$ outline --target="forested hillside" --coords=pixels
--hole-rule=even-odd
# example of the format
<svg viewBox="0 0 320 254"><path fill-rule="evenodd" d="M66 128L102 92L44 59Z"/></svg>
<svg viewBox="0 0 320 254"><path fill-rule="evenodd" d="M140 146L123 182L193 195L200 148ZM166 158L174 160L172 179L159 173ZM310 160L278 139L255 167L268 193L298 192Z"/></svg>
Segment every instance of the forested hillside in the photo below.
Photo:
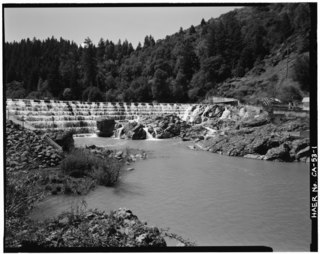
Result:
<svg viewBox="0 0 320 254"><path fill-rule="evenodd" d="M72 42L61 39L49 38L43 41L36 39L26 39L19 42L5 43L4 65L5 69L6 96L13 98L49 98L97 101L178 102L194 102L201 101L211 95L235 97L246 103L252 103L260 96L280 97L284 101L299 99L309 91L309 52L310 14L309 5L304 3L271 4L240 8L223 15L216 19L204 20L185 30L181 29L176 33L156 42L151 35L146 36L143 43L134 48L130 42L126 41L115 43L106 39L101 39L98 45L94 45L90 39L86 37L83 48Z"/></svg>

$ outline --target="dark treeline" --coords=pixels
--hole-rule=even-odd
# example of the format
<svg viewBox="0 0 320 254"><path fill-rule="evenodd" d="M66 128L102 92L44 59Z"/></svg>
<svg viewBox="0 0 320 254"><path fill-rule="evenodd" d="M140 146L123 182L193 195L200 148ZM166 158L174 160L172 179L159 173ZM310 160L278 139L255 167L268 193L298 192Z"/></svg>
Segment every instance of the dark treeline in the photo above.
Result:
<svg viewBox="0 0 320 254"><path fill-rule="evenodd" d="M290 4L273 4L242 8L223 15L217 19L204 20L197 26L192 26L187 30L180 29L177 33L156 42L152 36L146 36L143 43L134 48L128 41L114 43L108 40L101 39L97 46L87 37L82 48L73 42L62 39L49 38L43 41L35 39L28 39L17 42L5 43L5 52L4 59L6 91L7 96L18 98L50 98L95 101L135 101L146 102L155 100L161 102L192 102L201 100L209 93L213 94L218 84L231 77L242 77L256 64L273 50L290 38L298 38L294 50L301 53L309 50L310 12L308 4L298 3Z"/></svg>

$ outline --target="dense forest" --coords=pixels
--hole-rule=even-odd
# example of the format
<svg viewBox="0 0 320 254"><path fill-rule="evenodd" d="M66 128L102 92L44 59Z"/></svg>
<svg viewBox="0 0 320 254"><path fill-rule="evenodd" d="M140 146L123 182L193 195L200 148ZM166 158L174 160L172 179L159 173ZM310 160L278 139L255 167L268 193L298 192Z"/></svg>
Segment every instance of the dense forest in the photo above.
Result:
<svg viewBox="0 0 320 254"><path fill-rule="evenodd" d="M206 20L202 19L199 24L184 30L182 28L174 34L157 41L150 35L146 36L143 43L134 48L131 43L126 40L115 43L101 38L97 46L89 38L85 38L83 46L79 46L75 43L64 39L49 38L43 41L36 39L25 39L18 42L6 42L4 53L4 78L6 86L6 96L13 98L61 99L66 100L148 102L152 101L165 102L195 102L200 101L211 95L221 95L220 89L221 85L231 79L243 77L250 74L252 69L267 57L281 47L285 49L285 56L295 52L294 66L295 70L291 78L293 84L287 84L286 93L302 94L309 92L309 54L310 10L307 3L286 3L282 4L266 4L240 8L214 19ZM241 95L235 95L241 100Z"/></svg>

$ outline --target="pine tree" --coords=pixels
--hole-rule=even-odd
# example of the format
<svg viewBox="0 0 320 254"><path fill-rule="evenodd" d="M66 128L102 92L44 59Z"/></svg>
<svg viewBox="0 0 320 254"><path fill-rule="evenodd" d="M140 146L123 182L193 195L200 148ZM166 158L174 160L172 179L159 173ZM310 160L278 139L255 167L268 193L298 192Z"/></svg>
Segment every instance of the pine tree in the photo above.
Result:
<svg viewBox="0 0 320 254"><path fill-rule="evenodd" d="M202 27L206 25L206 23L204 19L202 17L201 24Z"/></svg>
<svg viewBox="0 0 320 254"><path fill-rule="evenodd" d="M195 33L196 33L196 32L195 28L192 24L189 30L189 34L191 35Z"/></svg>
<svg viewBox="0 0 320 254"><path fill-rule="evenodd" d="M92 42L89 37L85 39L85 46L82 57L82 65L84 74L83 81L86 87L87 86L95 86L96 70L96 69L95 48Z"/></svg>

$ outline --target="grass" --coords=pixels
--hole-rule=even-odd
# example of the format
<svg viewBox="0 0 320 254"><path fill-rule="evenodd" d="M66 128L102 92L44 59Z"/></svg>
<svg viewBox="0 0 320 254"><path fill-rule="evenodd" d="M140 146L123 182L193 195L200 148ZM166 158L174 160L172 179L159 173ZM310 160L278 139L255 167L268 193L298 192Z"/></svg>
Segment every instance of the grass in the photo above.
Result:
<svg viewBox="0 0 320 254"><path fill-rule="evenodd" d="M61 163L61 169L64 174L74 177L79 178L87 176L91 177L97 180L99 184L107 186L112 186L118 181L121 165L116 159L107 157L103 158L96 156L88 150L84 149L75 149L70 153L66 157Z"/></svg>

